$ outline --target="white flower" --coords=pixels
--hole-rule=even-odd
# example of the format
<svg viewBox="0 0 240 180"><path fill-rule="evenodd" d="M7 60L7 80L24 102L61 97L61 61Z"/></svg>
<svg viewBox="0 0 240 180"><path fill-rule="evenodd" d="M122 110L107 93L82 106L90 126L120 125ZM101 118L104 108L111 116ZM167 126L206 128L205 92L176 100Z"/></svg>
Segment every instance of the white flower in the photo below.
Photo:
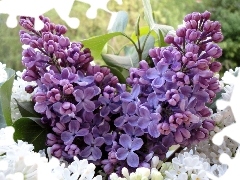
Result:
<svg viewBox="0 0 240 180"><path fill-rule="evenodd" d="M25 87L29 85L34 86L37 84L34 82L28 82L23 80L22 77L22 73L24 72L17 71L16 73L16 77L18 77L14 80L13 85L11 99L11 115L13 122L20 118L21 116L20 112L17 105L16 100L19 102L24 102L31 101L32 99L32 97L35 91L34 92L30 94L25 91Z"/></svg>
<svg viewBox="0 0 240 180"><path fill-rule="evenodd" d="M206 171L202 170L201 170L196 174L191 174L191 179L194 180L208 180L209 178L207 176Z"/></svg>
<svg viewBox="0 0 240 180"><path fill-rule="evenodd" d="M7 74L7 72L5 71L6 65L7 64L2 64L0 61L0 83L2 83L6 81L8 77Z"/></svg>

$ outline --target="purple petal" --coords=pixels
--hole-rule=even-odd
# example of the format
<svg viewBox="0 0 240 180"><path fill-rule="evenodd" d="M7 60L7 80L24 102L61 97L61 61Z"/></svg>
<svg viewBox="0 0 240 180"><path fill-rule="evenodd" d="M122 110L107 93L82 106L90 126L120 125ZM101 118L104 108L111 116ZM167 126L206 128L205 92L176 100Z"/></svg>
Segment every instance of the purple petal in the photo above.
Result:
<svg viewBox="0 0 240 180"><path fill-rule="evenodd" d="M146 75L148 79L154 79L158 77L158 75L159 77L158 72L156 68L151 68L146 71Z"/></svg>
<svg viewBox="0 0 240 180"><path fill-rule="evenodd" d="M89 87L85 89L84 92L84 99L89 99L89 100L93 98L94 96L94 89L91 87Z"/></svg>
<svg viewBox="0 0 240 180"><path fill-rule="evenodd" d="M184 96L189 97L191 95L192 89L190 86L184 86L180 88L180 91Z"/></svg>
<svg viewBox="0 0 240 180"><path fill-rule="evenodd" d="M134 131L133 125L132 127L131 125L127 123L127 124L124 125L123 130L124 130L126 134L132 135Z"/></svg>
<svg viewBox="0 0 240 180"><path fill-rule="evenodd" d="M129 149L127 148L131 148L132 141L130 136L126 134L122 134L120 137L119 141L119 145L120 143L123 147Z"/></svg>
<svg viewBox="0 0 240 180"><path fill-rule="evenodd" d="M143 143L143 140L140 138L136 138L132 141L131 150L134 151L138 150L142 147Z"/></svg>
<svg viewBox="0 0 240 180"><path fill-rule="evenodd" d="M147 107L143 106L142 105L139 109L139 115L145 118L149 118L150 114L150 113Z"/></svg>
<svg viewBox="0 0 240 180"><path fill-rule="evenodd" d="M86 136L89 132L90 131L86 128L83 128L79 130L76 134L76 136Z"/></svg>
<svg viewBox="0 0 240 180"><path fill-rule="evenodd" d="M175 72L171 71L166 71L168 72L164 73L164 75L163 75L166 81L171 82L172 82L172 76L176 74Z"/></svg>
<svg viewBox="0 0 240 180"><path fill-rule="evenodd" d="M69 74L69 70L66 68L64 68L61 73L62 80L63 79L68 79Z"/></svg>
<svg viewBox="0 0 240 180"><path fill-rule="evenodd" d="M39 113L42 113L46 111L47 107L47 103L45 102L41 102L43 103L36 103L34 107L34 110Z"/></svg>
<svg viewBox="0 0 240 180"><path fill-rule="evenodd" d="M139 163L139 158L137 154L133 152L129 152L127 156L127 164L131 167L138 167Z"/></svg>
<svg viewBox="0 0 240 180"><path fill-rule="evenodd" d="M72 120L69 124L69 128L70 132L74 133L74 134L78 131L80 127L80 123L76 120Z"/></svg>
<svg viewBox="0 0 240 180"><path fill-rule="evenodd" d="M61 135L61 140L65 141L63 142L68 142L72 140L73 140L73 138L72 133L68 132L69 131L64 131Z"/></svg>
<svg viewBox="0 0 240 180"><path fill-rule="evenodd" d="M95 137L94 144L94 145L100 147L104 142L104 138L102 137L97 137L96 139Z"/></svg>
<svg viewBox="0 0 240 180"><path fill-rule="evenodd" d="M127 157L129 152L124 148L119 148L116 153L116 158L119 160L125 160Z"/></svg>
<svg viewBox="0 0 240 180"><path fill-rule="evenodd" d="M62 116L60 118L60 122L63 123L68 123L71 119L71 117L67 115Z"/></svg>
<svg viewBox="0 0 240 180"><path fill-rule="evenodd" d="M135 114L136 109L137 107L135 102L130 102L127 106L127 114L131 115Z"/></svg>
<svg viewBox="0 0 240 180"><path fill-rule="evenodd" d="M137 126L137 121L139 117L134 115L130 115L132 116L126 118L128 123L132 126Z"/></svg>
<svg viewBox="0 0 240 180"><path fill-rule="evenodd" d="M197 91L199 92L195 92L194 95L198 100L205 102L207 102L209 98L209 94L207 92L203 91Z"/></svg>
<svg viewBox="0 0 240 180"><path fill-rule="evenodd" d="M158 77L152 81L152 86L156 88L159 88L163 86L165 82L164 78L162 77Z"/></svg>
<svg viewBox="0 0 240 180"><path fill-rule="evenodd" d="M117 118L116 118L114 122L114 125L117 127L121 127L123 125L125 121L124 122L125 116L121 116Z"/></svg>
<svg viewBox="0 0 240 180"><path fill-rule="evenodd" d="M148 127L150 120L149 122L149 118L145 118L141 117L138 119L138 126L142 129L144 129Z"/></svg>
<svg viewBox="0 0 240 180"><path fill-rule="evenodd" d="M155 138L159 137L160 135L160 133L157 128L157 124L153 122L151 122L148 127L148 131L151 136Z"/></svg>
<svg viewBox="0 0 240 180"><path fill-rule="evenodd" d="M107 106L103 106L100 111L100 114L102 117L106 117L110 112L110 108Z"/></svg>
<svg viewBox="0 0 240 180"><path fill-rule="evenodd" d="M83 96L84 98L83 91L78 89L77 90L73 92L73 94L75 98L76 101L78 102L82 102Z"/></svg>
<svg viewBox="0 0 240 180"><path fill-rule="evenodd" d="M88 112L93 112L95 110L95 106L94 102L93 102L89 100L85 99L83 103L83 105L84 109Z"/></svg>
<svg viewBox="0 0 240 180"><path fill-rule="evenodd" d="M138 97L139 93L140 95L141 88L140 90L140 85L136 84L135 84L132 89L132 92L131 93L133 97L134 98Z"/></svg>
<svg viewBox="0 0 240 180"><path fill-rule="evenodd" d="M158 101L159 102L156 94L154 93L152 93L148 95L147 101L150 105L154 106L154 107L158 105Z"/></svg>
<svg viewBox="0 0 240 180"><path fill-rule="evenodd" d="M128 102L132 101L132 95L131 94L127 92L123 92L121 95L121 100L124 102Z"/></svg>
<svg viewBox="0 0 240 180"><path fill-rule="evenodd" d="M158 62L157 65L157 69L160 74L162 74L166 72L168 68L169 65L167 64L163 64L160 62Z"/></svg>
<svg viewBox="0 0 240 180"><path fill-rule="evenodd" d="M92 145L93 141L93 137L91 133L90 133L85 136L84 137L84 142L89 145Z"/></svg>
<svg viewBox="0 0 240 180"><path fill-rule="evenodd" d="M97 147L93 147L92 150L92 155L95 160L100 159L102 157L102 153L101 150Z"/></svg>
<svg viewBox="0 0 240 180"><path fill-rule="evenodd" d="M81 156L84 157L89 157L91 153L91 148L92 147L88 146L83 150L81 152Z"/></svg>
<svg viewBox="0 0 240 180"><path fill-rule="evenodd" d="M59 112L60 110L60 106L61 108L62 104L63 103L57 102L53 104L53 109L55 112Z"/></svg>

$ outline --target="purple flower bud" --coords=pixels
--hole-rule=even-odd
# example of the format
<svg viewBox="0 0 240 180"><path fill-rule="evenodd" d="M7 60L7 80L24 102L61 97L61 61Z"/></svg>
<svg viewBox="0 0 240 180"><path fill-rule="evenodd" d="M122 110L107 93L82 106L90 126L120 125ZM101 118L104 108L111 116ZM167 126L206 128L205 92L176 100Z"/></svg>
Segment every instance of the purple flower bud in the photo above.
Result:
<svg viewBox="0 0 240 180"><path fill-rule="evenodd" d="M222 66L223 65L219 62L215 61L211 63L209 67L212 72L213 70L214 74L215 72L219 72L221 70Z"/></svg>
<svg viewBox="0 0 240 180"><path fill-rule="evenodd" d="M205 50L208 55L213 57L214 58L219 58L222 54L222 49L216 44L210 43L207 45Z"/></svg>
<svg viewBox="0 0 240 180"><path fill-rule="evenodd" d="M51 154L56 157L59 158L62 156L62 152L61 145L57 144L55 144L51 147L50 152Z"/></svg>
<svg viewBox="0 0 240 180"><path fill-rule="evenodd" d="M65 84L63 87L63 92L68 95L73 93L74 89L73 85L71 84Z"/></svg>
<svg viewBox="0 0 240 180"><path fill-rule="evenodd" d="M58 44L53 41L53 40L49 40L49 41L44 43L44 48L47 52L52 53L58 49L57 45Z"/></svg>
<svg viewBox="0 0 240 180"><path fill-rule="evenodd" d="M158 131L162 134L164 135L168 135L170 132L171 131L170 128L169 124L165 122L161 123L160 122L157 126Z"/></svg>
<svg viewBox="0 0 240 180"><path fill-rule="evenodd" d="M98 73L94 74L94 80L97 82L101 82L104 78L104 74L100 72L96 72Z"/></svg>
<svg viewBox="0 0 240 180"><path fill-rule="evenodd" d="M202 125L203 127L204 128L208 130L208 131L212 131L213 130L215 126L215 122L212 120L204 120Z"/></svg>
<svg viewBox="0 0 240 180"><path fill-rule="evenodd" d="M186 22L186 28L189 29L197 29L198 25L198 24L195 20L191 20L188 22Z"/></svg>
<svg viewBox="0 0 240 180"><path fill-rule="evenodd" d="M192 52L193 54L197 54L199 50L199 46L195 44L191 43L188 43L186 46L186 52Z"/></svg>
<svg viewBox="0 0 240 180"><path fill-rule="evenodd" d="M174 42L174 37L171 35L167 35L164 39L164 41L168 44L170 44Z"/></svg>
<svg viewBox="0 0 240 180"><path fill-rule="evenodd" d="M76 106L73 104L69 102L64 102L60 108L59 112L63 115L70 114L76 111Z"/></svg>
<svg viewBox="0 0 240 180"><path fill-rule="evenodd" d="M208 61L205 59L201 59L197 61L197 67L201 70L207 70L209 67L209 61Z"/></svg>
<svg viewBox="0 0 240 180"><path fill-rule="evenodd" d="M184 128L181 128L177 129L178 130L174 133L175 139L175 140L177 143L181 143L185 140L190 138L191 136L190 132L186 129Z"/></svg>
<svg viewBox="0 0 240 180"><path fill-rule="evenodd" d="M67 31L67 27L63 25L57 25L56 24L55 29L58 35L62 35L66 33Z"/></svg>
<svg viewBox="0 0 240 180"><path fill-rule="evenodd" d="M48 133L47 136L46 145L51 146L57 143L57 139L56 135L52 134L53 133Z"/></svg>
<svg viewBox="0 0 240 180"><path fill-rule="evenodd" d="M70 45L70 41L68 37L64 38L66 37L60 37L58 41L60 45L60 46L64 48L69 46Z"/></svg>
<svg viewBox="0 0 240 180"><path fill-rule="evenodd" d="M148 63L144 60L143 60L139 62L139 69L146 70L150 69L149 68L149 67Z"/></svg>
<svg viewBox="0 0 240 180"><path fill-rule="evenodd" d="M199 21L201 18L201 14L198 12L193 12L192 15L192 19L196 21Z"/></svg>
<svg viewBox="0 0 240 180"><path fill-rule="evenodd" d="M54 88L52 89L51 90L47 92L47 97L49 101L53 103L57 102L61 99L61 95L59 89Z"/></svg>
<svg viewBox="0 0 240 180"><path fill-rule="evenodd" d="M186 22L191 20L192 18L192 14L187 14L184 18L185 23Z"/></svg>
<svg viewBox="0 0 240 180"><path fill-rule="evenodd" d="M195 41L200 37L201 33L200 31L193 29L188 29L186 32L186 38L191 41Z"/></svg>
<svg viewBox="0 0 240 180"><path fill-rule="evenodd" d="M25 91L30 94L34 91L35 87L34 87L30 85L29 85L25 87Z"/></svg>
<svg viewBox="0 0 240 180"><path fill-rule="evenodd" d="M60 122L56 123L56 124L52 129L55 133L59 135L63 133L62 132L66 130L66 127L64 123L58 123Z"/></svg>
<svg viewBox="0 0 240 180"><path fill-rule="evenodd" d="M66 145L65 149L64 147L65 152L66 150L68 154L74 156L78 155L80 152L80 150L77 145L73 144L69 145Z"/></svg>
<svg viewBox="0 0 240 180"><path fill-rule="evenodd" d="M202 117L209 117L211 114L211 112L208 107L204 107L201 111L198 112L200 113Z"/></svg>
<svg viewBox="0 0 240 180"><path fill-rule="evenodd" d="M114 97L115 89L116 88L110 87L109 85L105 87L104 90L103 94L105 98L110 99Z"/></svg>
<svg viewBox="0 0 240 180"><path fill-rule="evenodd" d="M213 34L212 38L213 42L218 43L222 41L223 40L223 36L221 32L217 32Z"/></svg>
<svg viewBox="0 0 240 180"><path fill-rule="evenodd" d="M201 15L204 20L208 20L210 18L211 14L210 12L206 11L201 14Z"/></svg>
<svg viewBox="0 0 240 180"><path fill-rule="evenodd" d="M176 35L180 37L185 37L186 33L186 29L187 28L183 27L176 30Z"/></svg>
<svg viewBox="0 0 240 180"><path fill-rule="evenodd" d="M172 90L167 90L166 94L165 95L166 98L169 104L173 106L176 106L180 99L180 94L179 96L178 90L174 89L170 89Z"/></svg>
<svg viewBox="0 0 240 180"><path fill-rule="evenodd" d="M203 140L207 138L209 133L209 131L207 129L203 128L199 128L196 133L196 136L198 140Z"/></svg>

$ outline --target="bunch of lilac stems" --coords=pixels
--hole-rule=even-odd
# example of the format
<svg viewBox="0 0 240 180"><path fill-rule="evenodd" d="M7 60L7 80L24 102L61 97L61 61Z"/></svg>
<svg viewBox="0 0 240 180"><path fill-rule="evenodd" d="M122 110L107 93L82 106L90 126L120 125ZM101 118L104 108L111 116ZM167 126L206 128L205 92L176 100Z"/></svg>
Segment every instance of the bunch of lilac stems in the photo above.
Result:
<svg viewBox="0 0 240 180"><path fill-rule="evenodd" d="M131 68L127 83L132 87L131 92L126 91L126 84L118 84L118 80L107 67L93 66L89 63L93 60L89 48L84 49L82 44L78 42L70 42L69 38L64 36L67 30L65 26L52 24L47 17L39 16L44 23L44 28L40 31L34 31L34 18L20 17L20 24L27 31L20 31L20 39L22 43L30 46L22 52L23 57L22 62L26 69L23 75L24 81L36 81L37 87L27 86L25 91L32 92L35 87L37 91L33 98L35 111L42 114L41 122L50 130L46 138L46 145L50 147L52 155L59 158L63 157L66 161L72 161L75 155L80 159L87 159L108 174L113 172L120 173L122 168L127 167L131 172L138 167L150 167L150 161L153 156L159 156L163 161L170 146L178 144L184 147L208 138L209 131L214 128L214 121L209 118L211 112L206 104L211 103L220 89L218 79L213 75L221 69L221 64L213 59L220 57L223 51L215 44L223 39L219 22L209 20L210 12L198 13L194 12L185 17L185 26L176 30L176 36L166 36L165 41L170 45L166 47L150 49L149 54L153 62L153 68L143 59L139 64L139 68Z"/></svg>

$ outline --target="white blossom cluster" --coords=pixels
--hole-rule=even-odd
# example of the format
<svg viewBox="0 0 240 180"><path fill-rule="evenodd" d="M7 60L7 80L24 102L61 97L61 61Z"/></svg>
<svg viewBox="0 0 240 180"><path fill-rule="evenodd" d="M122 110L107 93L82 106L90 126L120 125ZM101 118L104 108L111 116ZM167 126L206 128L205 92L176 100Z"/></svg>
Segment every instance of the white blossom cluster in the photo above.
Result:
<svg viewBox="0 0 240 180"><path fill-rule="evenodd" d="M2 83L6 81L7 79L7 72L5 71L6 65L7 64L2 64L0 61L0 83Z"/></svg>
<svg viewBox="0 0 240 180"><path fill-rule="evenodd" d="M44 180L48 179L55 180L102 180L102 176L98 175L99 176L94 177L95 171L95 164L90 163L86 160L80 160L75 157L73 162L68 165L64 163L53 157L49 160L41 153L37 153L32 150L34 149L33 145L19 140L16 144L13 139L13 135L14 131L13 127L10 126L5 128L0 129L0 180Z"/></svg>
<svg viewBox="0 0 240 180"><path fill-rule="evenodd" d="M22 73L24 72L17 71L16 74L16 78L13 83L12 93L11 98L11 115L13 122L20 118L21 116L21 115L18 108L17 103L16 101L21 102L25 102L30 101L32 100L32 96L34 93L34 92L30 94L25 91L25 87L28 85L34 86L37 84L34 82L28 82L23 80L22 77Z"/></svg>

